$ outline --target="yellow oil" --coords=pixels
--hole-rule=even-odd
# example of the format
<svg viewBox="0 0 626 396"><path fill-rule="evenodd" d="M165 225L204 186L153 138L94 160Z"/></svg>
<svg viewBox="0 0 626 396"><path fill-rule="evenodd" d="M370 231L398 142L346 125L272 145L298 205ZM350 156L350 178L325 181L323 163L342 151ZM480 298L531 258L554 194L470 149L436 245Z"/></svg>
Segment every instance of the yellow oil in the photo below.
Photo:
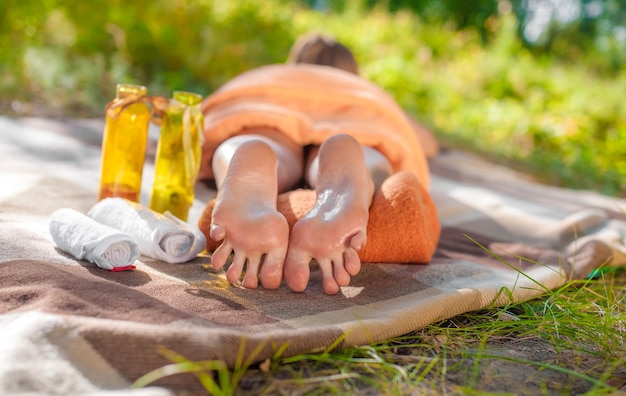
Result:
<svg viewBox="0 0 626 396"><path fill-rule="evenodd" d="M103 136L99 200L108 197L123 197L135 202L139 202L143 167L145 157L148 135L148 127L151 117L150 110L144 101L139 101L121 109L114 109L115 117L107 113L105 128ZM131 95L135 97L139 97L147 93L147 89L142 86L126 84L118 84L116 92L116 99L126 98Z"/></svg>
<svg viewBox="0 0 626 396"><path fill-rule="evenodd" d="M195 184L200 165L202 145L203 116L200 109L201 96L190 92L176 91L163 119L160 137L158 143L155 164L155 178L150 203L150 208L161 213L168 211L182 220L187 221L189 210L193 202Z"/></svg>

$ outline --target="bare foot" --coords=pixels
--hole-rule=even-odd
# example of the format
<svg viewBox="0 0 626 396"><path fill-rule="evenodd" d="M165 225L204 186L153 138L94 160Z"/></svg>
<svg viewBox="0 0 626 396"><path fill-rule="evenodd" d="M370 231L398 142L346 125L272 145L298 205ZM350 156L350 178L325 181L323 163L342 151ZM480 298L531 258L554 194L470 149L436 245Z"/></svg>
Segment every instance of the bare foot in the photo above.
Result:
<svg viewBox="0 0 626 396"><path fill-rule="evenodd" d="M225 264L230 254L234 253L232 263L226 273L229 282L236 283L241 278L245 265L246 269L242 285L248 288L258 287L259 267L262 286L268 289L274 289L280 287L289 237L289 229L286 219L276 210L277 190L277 160L276 155L270 146L261 141L251 141L240 145L232 158L223 182L220 187L213 212L210 233L211 238L217 241L223 240L222 244L216 249L211 258L212 266L216 269L221 269Z"/></svg>
<svg viewBox="0 0 626 396"><path fill-rule="evenodd" d="M366 230L374 187L371 177L366 167L362 149L358 142L348 135L338 135L332 137L322 144L319 153L319 171L315 187L317 197L313 209L295 224L292 230L284 271L285 282L293 291L300 292L306 288L310 275L309 263L314 258L319 264L323 279L323 291L328 294L336 294L341 286L348 286L351 277L359 273L361 266L358 252L365 244L367 239Z"/></svg>

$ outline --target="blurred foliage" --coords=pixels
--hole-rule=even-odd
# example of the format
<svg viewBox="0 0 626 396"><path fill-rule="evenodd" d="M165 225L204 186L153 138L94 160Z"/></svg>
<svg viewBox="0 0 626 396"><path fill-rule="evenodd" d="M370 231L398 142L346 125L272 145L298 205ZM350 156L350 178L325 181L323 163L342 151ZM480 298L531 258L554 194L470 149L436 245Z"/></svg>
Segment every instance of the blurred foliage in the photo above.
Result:
<svg viewBox="0 0 626 396"><path fill-rule="evenodd" d="M173 90L183 89L207 95L232 76L259 65L284 61L294 40L303 32L314 31L331 34L352 48L361 64L362 74L394 95L406 110L434 129L440 139L449 145L464 147L534 172L546 181L578 188L590 188L614 195L626 196L626 33L624 0L529 0L508 2L503 0L379 0L236 0L93 0L87 3L70 0L4 0L0 13L0 111L8 115L39 114L63 116L102 116L105 103L113 97L116 82L146 84L151 94L169 95Z"/></svg>

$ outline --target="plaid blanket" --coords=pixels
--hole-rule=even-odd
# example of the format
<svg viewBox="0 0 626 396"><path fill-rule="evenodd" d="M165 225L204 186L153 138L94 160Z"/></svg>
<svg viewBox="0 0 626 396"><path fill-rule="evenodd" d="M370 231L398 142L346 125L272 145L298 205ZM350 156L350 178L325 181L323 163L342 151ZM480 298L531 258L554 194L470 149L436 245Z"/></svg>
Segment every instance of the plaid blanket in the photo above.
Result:
<svg viewBox="0 0 626 396"><path fill-rule="evenodd" d="M259 362L284 347L283 356L382 341L471 310L528 299L575 278L583 278L600 265L626 265L626 218L623 213L626 202L583 191L574 191L540 185L510 170L458 151L446 151L431 162L433 194L442 224L442 236L434 258L429 265L364 264L362 272L336 296L323 295L319 273L314 270L306 293L291 293L285 286L277 290L247 290L228 284L223 273L211 270L209 257L203 255L186 264L171 264L142 258L133 272L109 272L76 260L56 249L47 230L49 215L58 208L67 207L86 212L97 200L102 120L53 121L38 119L13 119L0 117L0 338L0 394L169 394L174 391L198 389L193 376L172 376L160 380L155 388L130 391L129 384L145 373L170 363L159 351L164 347L193 360L219 359L232 366L239 355ZM213 192L200 184L190 218L197 219ZM144 195L150 192L153 168L148 161L144 173Z"/></svg>

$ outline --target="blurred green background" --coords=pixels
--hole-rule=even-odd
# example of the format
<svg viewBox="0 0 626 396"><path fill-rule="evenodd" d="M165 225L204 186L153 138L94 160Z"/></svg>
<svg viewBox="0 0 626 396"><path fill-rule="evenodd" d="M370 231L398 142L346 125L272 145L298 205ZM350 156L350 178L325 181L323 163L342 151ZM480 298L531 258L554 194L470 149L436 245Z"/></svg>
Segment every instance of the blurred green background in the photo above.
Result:
<svg viewBox="0 0 626 396"><path fill-rule="evenodd" d="M115 84L121 82L146 84L150 94L170 96L173 90L187 90L207 95L232 76L260 65L285 61L290 46L300 34L311 31L331 34L354 50L364 76L392 93L406 110L434 130L444 144L473 151L537 175L543 181L571 187L593 189L611 195L626 196L626 0L413 0L186 0L4 0L0 9L0 113L11 116L102 117L105 103L113 98Z"/></svg>

